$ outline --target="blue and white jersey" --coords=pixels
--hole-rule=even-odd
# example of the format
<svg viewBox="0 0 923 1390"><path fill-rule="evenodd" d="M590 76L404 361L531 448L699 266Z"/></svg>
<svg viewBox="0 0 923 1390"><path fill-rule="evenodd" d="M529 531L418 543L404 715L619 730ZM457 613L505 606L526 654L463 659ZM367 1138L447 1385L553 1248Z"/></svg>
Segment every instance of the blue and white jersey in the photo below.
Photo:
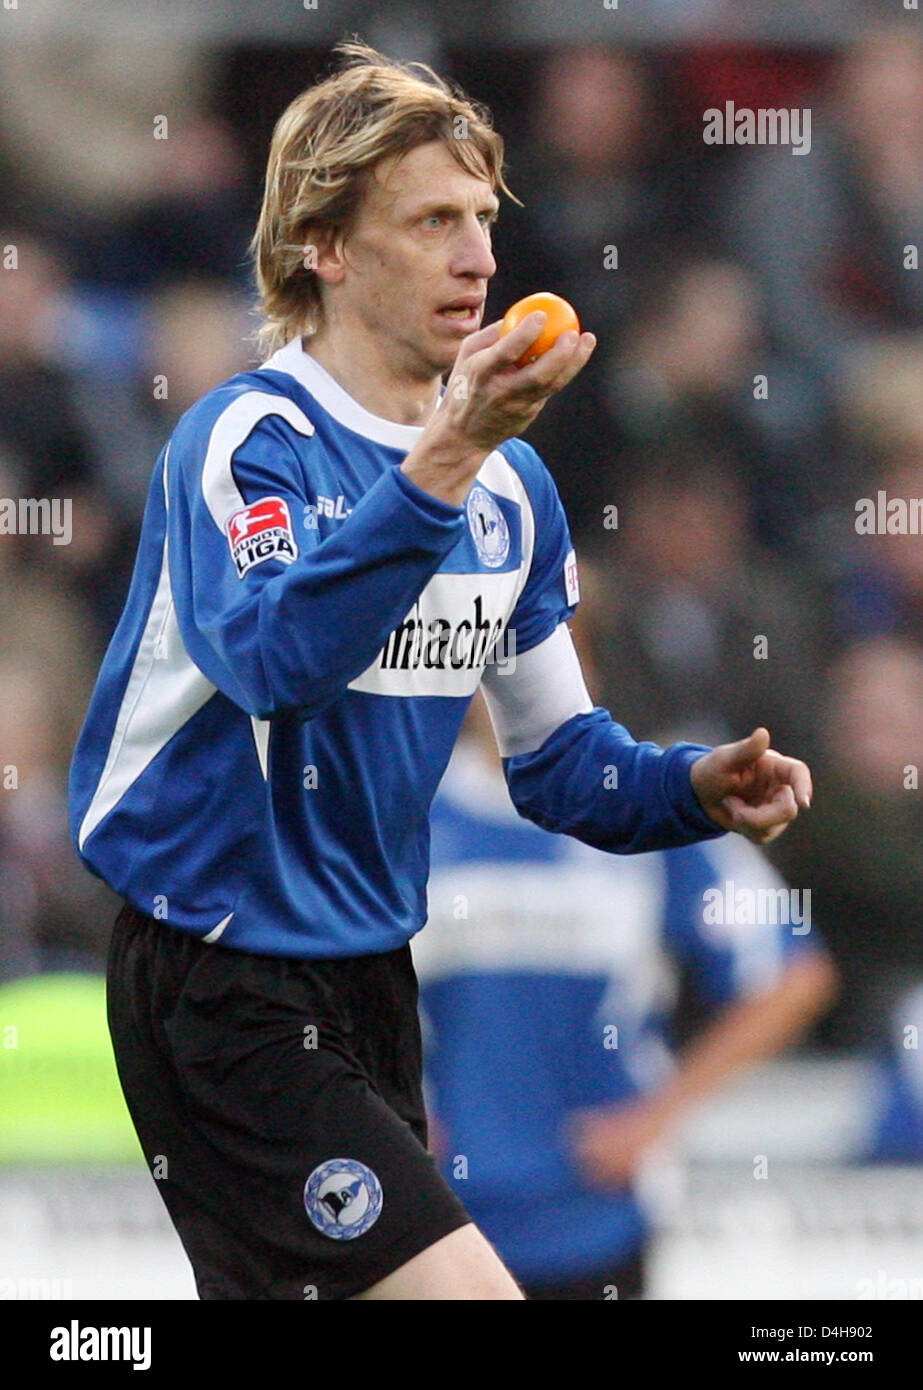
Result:
<svg viewBox="0 0 923 1390"><path fill-rule="evenodd" d="M720 833L699 808L688 778L699 747L638 744L586 695L566 626L577 599L575 564L566 520L550 474L529 444L512 439L486 458L462 508L418 489L398 467L423 431L370 415L294 339L259 369L239 375L201 399L179 422L153 473L130 595L103 664L73 761L70 790L73 837L86 864L140 910L223 945L264 953L309 957L361 955L400 947L425 921L429 807L472 695L483 675L518 805L553 828L601 840L621 852ZM622 797L601 796L595 772L608 761L620 766Z"/></svg>
<svg viewBox="0 0 923 1390"><path fill-rule="evenodd" d="M445 1140L444 1175L519 1279L550 1283L591 1275L635 1253L647 1234L645 1216L631 1189L605 1193L586 1184L573 1160L566 1122L573 1111L628 1102L667 1079L674 1063L665 1038L682 966L688 967L703 998L718 1006L774 985L790 956L814 947L812 933L797 934L783 912L742 921L723 910L729 887L736 904L763 889L772 903L785 885L761 853L738 835L717 843L625 858L602 854L568 837L547 834L518 817L496 768L465 741L459 744L433 805L429 921L412 945L419 980L429 1096Z"/></svg>
<svg viewBox="0 0 923 1390"><path fill-rule="evenodd" d="M923 1061L918 1043L919 1020L923 1019L923 982L908 971L902 987L894 991L887 1020L889 1037L877 1049L868 1093L869 1115L869 1131L862 1156L870 1160L918 1163L923 1157Z"/></svg>

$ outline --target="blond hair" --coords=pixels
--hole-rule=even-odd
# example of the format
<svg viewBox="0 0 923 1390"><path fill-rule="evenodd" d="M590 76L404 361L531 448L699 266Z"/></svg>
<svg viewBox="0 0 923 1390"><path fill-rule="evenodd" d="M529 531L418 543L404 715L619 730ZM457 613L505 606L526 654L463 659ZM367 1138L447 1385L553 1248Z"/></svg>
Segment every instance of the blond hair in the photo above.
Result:
<svg viewBox="0 0 923 1390"><path fill-rule="evenodd" d="M315 331L322 318L320 283L306 253L307 232L347 236L356 216L371 168L384 158L401 155L431 140L441 140L462 168L513 197L503 178L503 140L492 127L489 112L421 63L400 64L355 40L337 45L341 69L295 98L277 122L270 147L261 213L250 247L255 263L262 326L256 334L263 359L296 335Z"/></svg>

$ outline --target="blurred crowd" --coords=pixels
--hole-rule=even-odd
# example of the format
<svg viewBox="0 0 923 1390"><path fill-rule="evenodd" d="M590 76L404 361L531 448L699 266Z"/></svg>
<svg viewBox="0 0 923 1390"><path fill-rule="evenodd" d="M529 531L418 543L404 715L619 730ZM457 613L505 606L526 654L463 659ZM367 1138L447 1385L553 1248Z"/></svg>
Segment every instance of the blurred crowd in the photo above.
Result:
<svg viewBox="0 0 923 1390"><path fill-rule="evenodd" d="M557 478L591 594L597 698L638 737L728 740L766 723L777 746L810 760L816 772L816 803L772 854L792 885L813 891L813 912L844 980L838 1004L816 1031L814 1045L840 1050L888 1047L898 1001L919 1000L923 970L923 682L923 536L856 533L859 498L923 498L923 276L912 255L923 239L923 47L897 27L836 50L563 48L531 57L469 48L441 53L436 63L491 108L507 143L510 184L523 206L505 203L497 229L491 319L522 294L548 288L568 297L600 342L589 368L540 418L529 435ZM0 498L70 498L74 524L69 545L42 534L0 536L0 980L75 965L101 967L111 919L109 894L77 865L66 830L66 768L99 660L125 597L150 470L177 418L204 391L254 361L251 275L246 253L271 125L288 100L325 69L325 54L288 48L211 52L161 45L9 45L0 56ZM739 107L812 108L812 150L801 158L784 146L707 146L702 139L703 111L732 99Z"/></svg>

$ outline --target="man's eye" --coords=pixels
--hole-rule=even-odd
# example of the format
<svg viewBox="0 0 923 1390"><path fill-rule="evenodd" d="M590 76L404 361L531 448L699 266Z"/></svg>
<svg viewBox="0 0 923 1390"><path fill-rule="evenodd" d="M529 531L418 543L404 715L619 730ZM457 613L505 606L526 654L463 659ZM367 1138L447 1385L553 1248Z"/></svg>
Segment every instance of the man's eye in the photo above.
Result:
<svg viewBox="0 0 923 1390"><path fill-rule="evenodd" d="M441 225L442 221L442 217L437 214L430 214L424 220L424 225L428 227L437 227Z"/></svg>

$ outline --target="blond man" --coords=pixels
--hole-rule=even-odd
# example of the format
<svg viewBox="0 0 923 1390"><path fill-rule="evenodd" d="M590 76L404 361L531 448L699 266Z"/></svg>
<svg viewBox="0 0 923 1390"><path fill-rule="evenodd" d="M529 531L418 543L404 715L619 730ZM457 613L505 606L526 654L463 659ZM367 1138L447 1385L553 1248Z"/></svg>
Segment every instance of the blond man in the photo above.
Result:
<svg viewBox="0 0 923 1390"><path fill-rule="evenodd" d="M808 769L769 750L766 730L720 749L639 744L588 696L566 624L578 600L575 556L553 480L520 434L589 359L593 335L567 332L534 364L515 366L542 326L534 314L507 336L481 322L494 263L490 232L504 187L502 144L485 113L420 65L400 66L357 44L342 47L340 71L300 96L280 119L272 144L255 247L267 360L203 397L182 419L155 467L131 593L104 663L73 763L73 836L86 863L125 898L109 952L109 1014L119 1073L137 1131L204 1298L519 1299L520 1290L440 1175L426 1148L416 987L408 940L425 921L429 806L475 688L485 689L511 793L521 813L614 853L663 848L738 829L761 841L779 833L811 796Z"/></svg>

